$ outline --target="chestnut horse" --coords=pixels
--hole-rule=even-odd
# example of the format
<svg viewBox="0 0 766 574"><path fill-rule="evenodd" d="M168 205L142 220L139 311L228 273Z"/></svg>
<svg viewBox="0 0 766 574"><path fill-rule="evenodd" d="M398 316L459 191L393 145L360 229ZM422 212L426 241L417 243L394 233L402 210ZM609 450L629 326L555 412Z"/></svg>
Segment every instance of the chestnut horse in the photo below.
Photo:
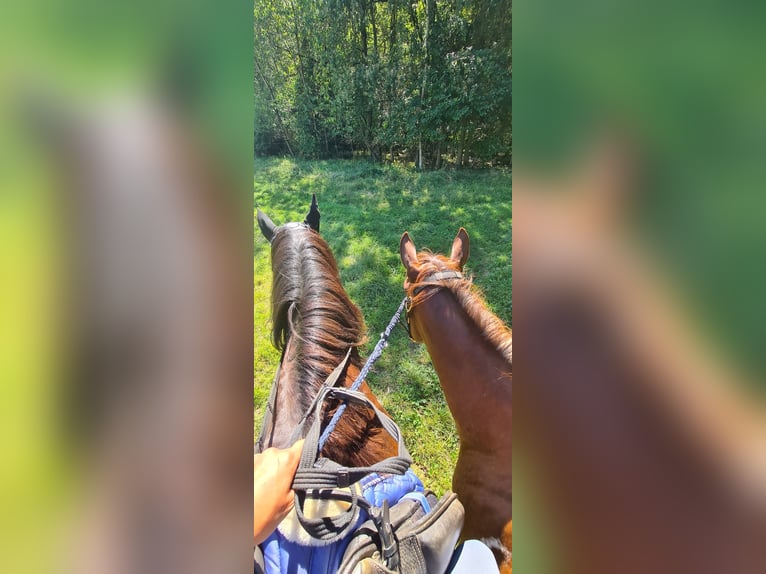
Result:
<svg viewBox="0 0 766 574"><path fill-rule="evenodd" d="M504 573L511 571L512 467L512 332L487 307L477 289L461 272L469 254L469 236L462 227L455 238L449 258L424 251L418 253L408 233L403 234L400 245L400 256L407 273L404 287L411 300L408 317L412 339L426 345L456 425L460 440L460 450L451 485L465 507L466 515L462 539L483 539L493 550Z"/></svg>
<svg viewBox="0 0 766 574"><path fill-rule="evenodd" d="M362 368L358 349L365 341L365 328L361 312L348 296L341 283L336 261L327 243L319 234L320 217L315 196L305 222L276 226L266 214L258 209L257 220L263 235L270 241L273 278L271 298L272 342L283 353L276 382L277 388L270 418L268 413L261 446L283 448L289 446L295 429L327 378L342 362L350 348L349 361L340 376L338 384L347 387L353 383ZM397 444L383 428L372 410L358 405L349 405L322 449L322 455L346 466L368 466L397 453ZM365 381L359 388L381 411L385 412ZM338 405L330 402L324 413L325 424L330 420Z"/></svg>

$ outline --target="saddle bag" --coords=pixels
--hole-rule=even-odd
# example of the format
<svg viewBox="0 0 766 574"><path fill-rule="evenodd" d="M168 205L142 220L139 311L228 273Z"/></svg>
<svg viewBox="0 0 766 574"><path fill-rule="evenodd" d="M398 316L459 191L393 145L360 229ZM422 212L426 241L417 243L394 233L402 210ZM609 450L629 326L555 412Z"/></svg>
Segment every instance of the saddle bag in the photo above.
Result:
<svg viewBox="0 0 766 574"><path fill-rule="evenodd" d="M361 525L353 535L342 558L338 574L393 574L397 573L420 574L444 573L449 564L463 524L465 510L454 493L448 492L439 500L432 492L426 491L425 496L429 506L429 512L425 512L421 503L415 500L405 498L390 509L390 522L394 537L394 542L397 546L398 564L387 565L384 558L385 546L373 520L369 520Z"/></svg>

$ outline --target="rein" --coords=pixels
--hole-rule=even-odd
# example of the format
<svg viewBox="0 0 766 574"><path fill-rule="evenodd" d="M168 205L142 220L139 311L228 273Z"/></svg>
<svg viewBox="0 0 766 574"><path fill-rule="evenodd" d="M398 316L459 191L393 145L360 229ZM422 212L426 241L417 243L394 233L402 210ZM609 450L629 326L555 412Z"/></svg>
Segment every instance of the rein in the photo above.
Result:
<svg viewBox="0 0 766 574"><path fill-rule="evenodd" d="M387 341L396 324L400 321L401 315L405 307L408 303L409 298L404 298L384 331L370 356L368 358L357 377L350 387L350 390L357 391L359 387L366 377L370 369L382 354L383 350L387 347ZM320 437L318 447L320 451L324 446L346 408L347 404L344 402L338 409Z"/></svg>
<svg viewBox="0 0 766 574"><path fill-rule="evenodd" d="M388 344L388 339L397 323L401 322L409 334L409 328L401 319L402 313L410 301L410 297L405 297L400 304L378 342L349 389L356 392L366 377L374 363L379 359ZM255 445L255 453L262 452L265 444L265 438L273 429L273 420L275 412L276 397L278 392L280 373L288 345L285 345L275 375L266 407L266 411L260 434ZM319 438L317 452L321 451L346 408L348 403L343 402L337 410ZM317 395L321 395L328 389L334 387L350 356L350 348L345 357L323 384ZM311 413L314 408L310 407L301 419L302 423Z"/></svg>

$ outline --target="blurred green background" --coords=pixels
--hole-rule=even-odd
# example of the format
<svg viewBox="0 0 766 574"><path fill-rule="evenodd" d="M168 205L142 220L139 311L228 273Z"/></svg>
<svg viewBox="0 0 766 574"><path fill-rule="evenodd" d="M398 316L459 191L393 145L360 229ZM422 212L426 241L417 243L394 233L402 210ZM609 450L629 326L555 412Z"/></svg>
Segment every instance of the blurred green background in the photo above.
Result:
<svg viewBox="0 0 766 574"><path fill-rule="evenodd" d="M750 377L757 395L766 392L766 355L762 350L766 335L766 269L763 264L766 247L766 195L763 190L766 179L766 87L764 37L766 6L755 2L712 3L670 2L613 3L590 1L572 3L544 0L519 4L514 27L516 74L514 138L515 168L557 171L564 169L596 133L615 127L635 142L641 170L634 183L635 199L624 229L643 243L672 283L682 291L693 314L689 319L717 351ZM524 436L515 434L515 571L523 574L567 570L555 561L554 524L545 524L540 504L535 504L535 480L524 463Z"/></svg>
<svg viewBox="0 0 766 574"><path fill-rule="evenodd" d="M218 157L238 181L249 182L252 166L252 7L251 3L185 2L174 0L126 2L100 2L88 0L54 0L46 3L9 0L0 5L0 267L0 508L0 572L51 571L68 548L59 535L82 473L75 447L60 425L62 370L66 363L64 345L71 330L68 302L72 254L67 250L70 198L65 191L61 172L52 165L44 136L32 129L36 119L25 105L39 97L83 110L116 94L161 91L171 96L178 109L203 132ZM243 187L243 218L247 217L251 189Z"/></svg>
<svg viewBox="0 0 766 574"><path fill-rule="evenodd" d="M766 173L766 84L763 33L766 9L761 3L737 3L722 5L656 2L634 4L591 2L571 4L545 0L519 6L515 51L517 57L515 159L525 166L561 164L602 128L618 126L638 144L643 171L637 185L635 210L630 214L638 232L663 264L677 272L677 277L699 315L700 324L731 357L763 381L766 361L761 345L766 338L766 268L761 264L766 247L766 195L763 190Z"/></svg>

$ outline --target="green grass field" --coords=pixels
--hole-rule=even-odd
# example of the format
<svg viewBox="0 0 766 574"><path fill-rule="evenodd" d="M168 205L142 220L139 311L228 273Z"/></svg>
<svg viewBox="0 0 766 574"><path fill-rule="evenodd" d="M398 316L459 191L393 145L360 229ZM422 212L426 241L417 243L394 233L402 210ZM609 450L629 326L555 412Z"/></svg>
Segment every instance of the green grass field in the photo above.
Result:
<svg viewBox="0 0 766 574"><path fill-rule="evenodd" d="M279 158L255 160L254 206L263 209L278 225L290 221L302 221L308 209L311 194L316 192L322 217L321 231L337 258L344 286L365 317L369 341L361 356L367 357L403 297L404 273L397 250L401 234L408 229L419 249L426 247L441 253L447 252L460 225L466 228L471 238L471 255L466 267L484 293L490 307L508 324L512 323L511 262L512 196L510 171L446 171L419 173L408 168L348 160L306 162ZM366 380L402 430L417 471L426 486L439 493L449 488L459 446L454 425L425 347L409 341L403 329L396 329L387 349ZM271 276L269 247L254 221L254 397L256 432L259 428L279 355L270 343L269 303Z"/></svg>

